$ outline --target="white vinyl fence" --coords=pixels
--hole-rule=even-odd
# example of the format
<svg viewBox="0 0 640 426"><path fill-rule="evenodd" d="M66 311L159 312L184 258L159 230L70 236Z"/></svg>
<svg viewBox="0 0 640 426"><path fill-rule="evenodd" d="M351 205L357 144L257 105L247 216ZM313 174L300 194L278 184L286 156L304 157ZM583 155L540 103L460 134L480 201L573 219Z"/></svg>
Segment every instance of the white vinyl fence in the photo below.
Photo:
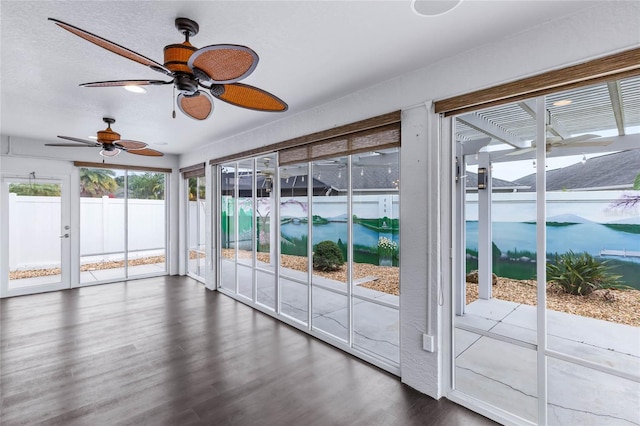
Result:
<svg viewBox="0 0 640 426"><path fill-rule="evenodd" d="M10 235L9 262L10 270L48 266L59 263L60 253L60 241L59 236L68 231L63 232L60 214L60 197L20 196L10 193L9 198ZM89 256L107 253L123 253L125 249L125 200L106 197L100 198L80 198L80 248L81 256ZM165 248L165 200L149 200L129 199L127 211L128 217L128 252L134 252L147 250L152 251Z"/></svg>

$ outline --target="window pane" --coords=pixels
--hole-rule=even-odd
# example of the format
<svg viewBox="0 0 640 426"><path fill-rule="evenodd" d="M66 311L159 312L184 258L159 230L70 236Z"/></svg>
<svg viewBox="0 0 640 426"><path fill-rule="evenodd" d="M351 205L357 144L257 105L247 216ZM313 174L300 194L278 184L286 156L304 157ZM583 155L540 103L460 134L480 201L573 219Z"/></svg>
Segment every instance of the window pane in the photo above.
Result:
<svg viewBox="0 0 640 426"><path fill-rule="evenodd" d="M245 160L238 163L237 175L238 195L238 243L237 260L238 264L249 268L253 268L255 255L254 246L254 218L253 193L255 185L254 172L254 160ZM248 298L252 298L253 280L253 274L238 269L238 293Z"/></svg>
<svg viewBox="0 0 640 426"><path fill-rule="evenodd" d="M221 260L220 285L224 288L235 292L235 273L236 251L236 231L237 227L235 209L236 211L236 166L234 162L221 166L220 184L221 188L220 218Z"/></svg>
<svg viewBox="0 0 640 426"><path fill-rule="evenodd" d="M308 260L308 243L309 229L308 216L309 212L308 197L308 168L307 164L280 167L281 185L280 208L280 268L281 310L283 314L290 316L304 323L308 323Z"/></svg>
<svg viewBox="0 0 640 426"><path fill-rule="evenodd" d="M117 280L126 278L124 265L125 255L125 201L124 197L125 185L125 176L122 170L80 168L80 283L87 283Z"/></svg>
<svg viewBox="0 0 640 426"><path fill-rule="evenodd" d="M348 190L347 156L312 163L312 172L314 188L312 202L313 266L312 283L313 287L312 301L313 327L347 341L349 334L349 326L347 282L349 235L348 237Z"/></svg>
<svg viewBox="0 0 640 426"><path fill-rule="evenodd" d="M137 172L129 171L127 181L128 197L127 201L128 257L128 276L142 275L165 272L165 187L165 174L153 172Z"/></svg>
<svg viewBox="0 0 640 426"><path fill-rule="evenodd" d="M393 306L398 306L399 284L399 198L398 194L399 164L399 150L396 148L353 155L351 181L353 190L352 209L353 231L353 292L366 299L385 299ZM399 310L362 301L354 305L354 343L395 363L399 363ZM385 343L376 344L376 335Z"/></svg>
<svg viewBox="0 0 640 426"><path fill-rule="evenodd" d="M274 219L277 214L277 194L274 188L276 157L274 153L257 159L256 168L256 228L255 232L256 244L256 266L258 270L256 274L257 288L256 301L275 310L275 294L276 290L275 269L277 243L278 239ZM263 272L262 270L269 271L270 273Z"/></svg>
<svg viewBox="0 0 640 426"><path fill-rule="evenodd" d="M187 179L188 207L188 216L187 221L188 227L187 231L188 261L188 273L204 278L205 274L205 218L205 176L191 177Z"/></svg>
<svg viewBox="0 0 640 426"><path fill-rule="evenodd" d="M62 282L61 257L61 243L60 232L62 228L62 216L61 203L62 183L42 183L32 182L28 183L7 181L9 195L7 208L8 216L9 279L8 290L57 283Z"/></svg>

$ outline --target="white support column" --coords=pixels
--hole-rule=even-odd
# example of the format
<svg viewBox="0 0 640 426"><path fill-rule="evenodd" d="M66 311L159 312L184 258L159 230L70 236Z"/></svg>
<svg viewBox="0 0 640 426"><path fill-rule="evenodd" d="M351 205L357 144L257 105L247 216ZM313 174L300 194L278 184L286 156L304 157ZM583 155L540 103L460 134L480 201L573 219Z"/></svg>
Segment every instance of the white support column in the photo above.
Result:
<svg viewBox="0 0 640 426"><path fill-rule="evenodd" d="M491 178L491 163L489 153L485 152L478 152L478 167L480 176L480 168L486 168L486 189L478 189L478 290L480 299L491 299L492 295L492 228L491 205L491 195L492 191Z"/></svg>
<svg viewBox="0 0 640 426"><path fill-rule="evenodd" d="M537 374L538 424L547 424L547 359L546 355L547 345L546 300L546 147L545 96L536 98L536 109L537 113L536 128L536 202L537 209L536 232L537 239L536 243L537 297Z"/></svg>

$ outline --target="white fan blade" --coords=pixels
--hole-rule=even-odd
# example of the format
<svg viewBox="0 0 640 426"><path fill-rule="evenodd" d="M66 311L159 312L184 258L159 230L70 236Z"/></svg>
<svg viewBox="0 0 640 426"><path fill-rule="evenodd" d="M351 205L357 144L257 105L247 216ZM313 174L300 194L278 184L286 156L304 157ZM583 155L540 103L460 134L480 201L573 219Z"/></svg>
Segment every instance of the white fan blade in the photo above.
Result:
<svg viewBox="0 0 640 426"><path fill-rule="evenodd" d="M505 154L505 156L513 156L522 155L530 152L535 151L536 148L534 147L529 147L531 148L520 149L513 151L509 153Z"/></svg>

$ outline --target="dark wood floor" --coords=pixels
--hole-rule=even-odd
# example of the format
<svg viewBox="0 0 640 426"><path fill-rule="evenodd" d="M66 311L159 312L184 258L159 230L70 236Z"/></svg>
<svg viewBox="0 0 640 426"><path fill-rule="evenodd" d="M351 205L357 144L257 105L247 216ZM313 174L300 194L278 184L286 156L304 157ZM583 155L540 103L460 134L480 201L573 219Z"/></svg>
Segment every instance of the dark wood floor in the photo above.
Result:
<svg viewBox="0 0 640 426"><path fill-rule="evenodd" d="M0 300L0 424L95 425L132 424L164 425L217 424L244 425L428 425L493 424L485 418L444 399L436 401L401 384L399 379L219 293L206 291L202 285L186 277L162 277Z"/></svg>

